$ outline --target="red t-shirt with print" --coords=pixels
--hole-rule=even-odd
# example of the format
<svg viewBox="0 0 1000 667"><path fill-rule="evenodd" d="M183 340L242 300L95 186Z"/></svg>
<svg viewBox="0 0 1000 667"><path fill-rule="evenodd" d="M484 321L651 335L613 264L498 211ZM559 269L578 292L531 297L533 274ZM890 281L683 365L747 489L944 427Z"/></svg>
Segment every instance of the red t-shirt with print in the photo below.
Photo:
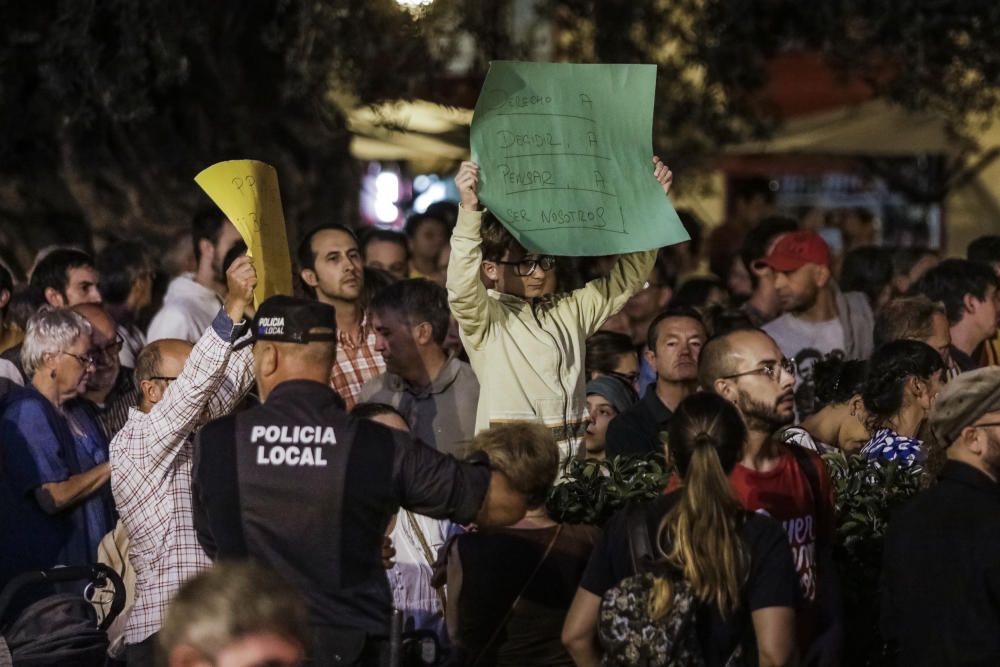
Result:
<svg viewBox="0 0 1000 667"><path fill-rule="evenodd" d="M798 614L800 640L810 641L816 627L817 589L816 554L817 542L826 546L832 545L834 525L833 494L831 481L821 458L812 451L802 450L811 460L818 479L820 498L816 498L808 477L788 447L784 446L777 465L766 472L755 471L740 464L736 465L729 476L731 487L745 509L768 515L779 521L786 532L799 578L804 603Z"/></svg>

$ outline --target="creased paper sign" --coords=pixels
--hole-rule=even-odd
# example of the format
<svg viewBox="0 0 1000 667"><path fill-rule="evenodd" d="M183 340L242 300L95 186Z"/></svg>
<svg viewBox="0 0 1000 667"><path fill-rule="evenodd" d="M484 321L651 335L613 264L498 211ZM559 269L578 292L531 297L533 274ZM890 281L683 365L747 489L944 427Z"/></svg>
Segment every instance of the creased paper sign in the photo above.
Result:
<svg viewBox="0 0 1000 667"><path fill-rule="evenodd" d="M479 198L529 251L558 255L593 256L653 249L687 240L688 236L653 173L651 136L656 73L655 65L598 65L494 61L491 65L475 109L471 130L472 159L479 165Z"/></svg>
<svg viewBox="0 0 1000 667"><path fill-rule="evenodd" d="M292 272L288 242L276 171L273 167L260 161L244 159L221 162L208 167L195 177L196 182L236 227L248 248L248 255L253 258L258 281L254 293L255 307L274 294L292 295Z"/></svg>

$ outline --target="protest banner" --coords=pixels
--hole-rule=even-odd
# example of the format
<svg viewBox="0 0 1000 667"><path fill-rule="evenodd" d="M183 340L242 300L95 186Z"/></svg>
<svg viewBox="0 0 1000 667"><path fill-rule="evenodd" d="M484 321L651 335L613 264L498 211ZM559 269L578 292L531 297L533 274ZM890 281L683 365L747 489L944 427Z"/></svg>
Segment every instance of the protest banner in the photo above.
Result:
<svg viewBox="0 0 1000 667"><path fill-rule="evenodd" d="M602 65L493 61L476 106L471 129L472 158L479 166L479 199L529 251L556 255L591 256L649 250L689 239L671 203L652 174L652 119L656 74L655 65Z"/></svg>
<svg viewBox="0 0 1000 667"><path fill-rule="evenodd" d="M255 307L270 296L277 294L292 295L292 269L276 171L273 167L260 161L244 159L220 162L205 169L194 178L196 182L236 227L248 248L248 256L252 257L257 275L257 284L254 294Z"/></svg>

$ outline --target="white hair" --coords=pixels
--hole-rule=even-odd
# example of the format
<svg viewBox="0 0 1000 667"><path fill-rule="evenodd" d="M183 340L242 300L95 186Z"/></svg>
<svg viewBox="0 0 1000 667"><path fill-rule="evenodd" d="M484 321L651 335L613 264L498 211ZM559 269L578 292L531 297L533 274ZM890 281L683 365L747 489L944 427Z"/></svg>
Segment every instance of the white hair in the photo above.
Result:
<svg viewBox="0 0 1000 667"><path fill-rule="evenodd" d="M64 351L82 335L90 336L92 329L91 324L82 316L70 308L53 308L49 306L43 306L29 319L21 353L21 358L26 380L30 381L42 363L44 354Z"/></svg>

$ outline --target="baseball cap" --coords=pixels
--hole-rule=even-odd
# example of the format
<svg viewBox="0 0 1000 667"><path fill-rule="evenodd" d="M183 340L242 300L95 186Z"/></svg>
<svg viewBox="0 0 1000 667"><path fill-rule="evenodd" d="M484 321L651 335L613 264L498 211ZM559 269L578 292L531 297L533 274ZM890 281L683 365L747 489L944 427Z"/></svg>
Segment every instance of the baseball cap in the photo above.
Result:
<svg viewBox="0 0 1000 667"><path fill-rule="evenodd" d="M1000 411L1000 367L989 367L963 373L948 382L935 400L934 407L929 418L930 427L942 447L947 447L957 440L961 431L987 413Z"/></svg>
<svg viewBox="0 0 1000 667"><path fill-rule="evenodd" d="M816 264L829 267L830 259L830 253L828 245L819 234L811 231L797 231L787 233L779 237L769 254L760 260L760 263L780 272L794 271L807 264Z"/></svg>
<svg viewBox="0 0 1000 667"><path fill-rule="evenodd" d="M267 299L258 307L251 325L251 333L252 339L304 344L313 342L337 340L336 321L336 311L332 306L315 301L283 295L276 295Z"/></svg>

